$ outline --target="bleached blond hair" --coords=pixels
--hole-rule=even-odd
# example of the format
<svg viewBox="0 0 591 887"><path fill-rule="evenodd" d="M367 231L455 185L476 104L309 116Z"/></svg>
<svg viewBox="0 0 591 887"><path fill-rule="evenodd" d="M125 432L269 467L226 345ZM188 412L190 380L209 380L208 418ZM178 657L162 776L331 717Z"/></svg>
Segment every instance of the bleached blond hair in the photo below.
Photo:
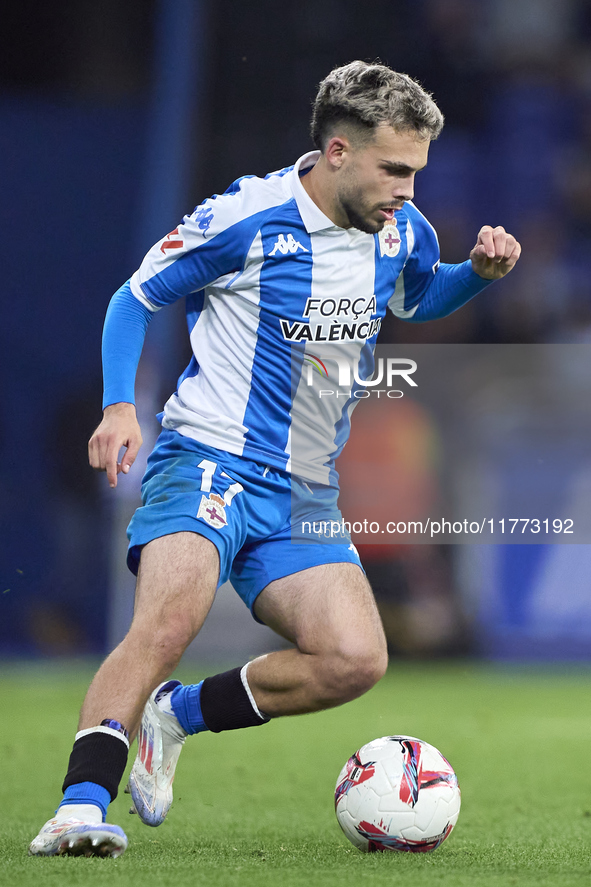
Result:
<svg viewBox="0 0 591 887"><path fill-rule="evenodd" d="M374 129L384 122L401 132L415 132L419 138L432 140L437 138L442 130L444 118L432 97L419 83L406 74L397 72L380 63L369 63L358 60L332 70L320 84L314 104L311 125L311 134L314 143L321 151L339 126L345 127L363 140L371 139Z"/></svg>

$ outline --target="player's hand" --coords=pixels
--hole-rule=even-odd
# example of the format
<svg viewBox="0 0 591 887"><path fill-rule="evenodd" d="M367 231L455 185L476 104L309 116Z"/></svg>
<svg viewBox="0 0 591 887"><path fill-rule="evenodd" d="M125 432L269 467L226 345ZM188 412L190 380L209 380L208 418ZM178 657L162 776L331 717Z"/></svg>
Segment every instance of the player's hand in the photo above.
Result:
<svg viewBox="0 0 591 887"><path fill-rule="evenodd" d="M490 226L483 226L479 232L476 245L471 251L470 256L474 272L484 279L493 280L504 277L515 265L521 253L521 247L514 236L507 233L503 227L499 226L494 229Z"/></svg>
<svg viewBox="0 0 591 887"><path fill-rule="evenodd" d="M128 403L118 403L106 407L103 414L103 419L93 434L88 445L89 460L91 467L107 472L107 477L111 488L115 488L117 484L117 474L121 472L127 474L136 457L142 443L141 429L137 420L135 406ZM120 463L116 462L121 447L127 448Z"/></svg>

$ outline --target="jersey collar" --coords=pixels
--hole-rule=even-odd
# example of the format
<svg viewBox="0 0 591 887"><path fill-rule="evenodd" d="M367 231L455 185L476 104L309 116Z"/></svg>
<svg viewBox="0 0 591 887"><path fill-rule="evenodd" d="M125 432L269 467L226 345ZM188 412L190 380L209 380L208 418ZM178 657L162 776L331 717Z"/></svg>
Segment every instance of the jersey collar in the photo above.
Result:
<svg viewBox="0 0 591 887"><path fill-rule="evenodd" d="M291 187L300 214L308 233L312 233L330 228L338 228L320 209L304 189L300 179L300 172L314 166L320 157L321 152L317 150L305 154L295 163L291 177Z"/></svg>

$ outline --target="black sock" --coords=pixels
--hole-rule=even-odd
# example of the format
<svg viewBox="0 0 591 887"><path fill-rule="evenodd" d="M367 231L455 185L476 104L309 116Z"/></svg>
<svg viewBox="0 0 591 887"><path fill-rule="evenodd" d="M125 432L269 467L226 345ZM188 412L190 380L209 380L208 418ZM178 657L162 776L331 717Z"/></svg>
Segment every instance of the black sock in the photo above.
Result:
<svg viewBox="0 0 591 887"><path fill-rule="evenodd" d="M83 735L77 735L69 761L68 770L62 788L64 792L69 786L85 782L91 782L101 786L107 790L113 801L117 797L119 784L126 766L129 747L127 741L113 731L101 727L88 731L81 731Z"/></svg>
<svg viewBox="0 0 591 887"><path fill-rule="evenodd" d="M246 667L231 670L205 679L202 684L200 698L202 717L208 729L213 732L255 726L268 722L269 718L257 708L246 680Z"/></svg>

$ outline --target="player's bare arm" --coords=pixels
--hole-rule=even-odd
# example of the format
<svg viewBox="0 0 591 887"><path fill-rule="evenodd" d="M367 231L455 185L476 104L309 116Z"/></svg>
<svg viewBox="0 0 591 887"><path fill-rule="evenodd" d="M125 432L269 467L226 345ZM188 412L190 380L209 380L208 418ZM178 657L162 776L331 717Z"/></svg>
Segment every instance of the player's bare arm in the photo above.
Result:
<svg viewBox="0 0 591 887"><path fill-rule="evenodd" d="M495 280L503 277L516 265L521 253L521 246L514 236L510 234L501 226L493 227L486 225L479 230L476 244L470 254L470 258L474 272L484 279Z"/></svg>
<svg viewBox="0 0 591 887"><path fill-rule="evenodd" d="M119 472L128 473L142 444L141 430L137 419L135 406L130 403L117 403L106 407L103 414L103 419L93 434L88 445L89 462L92 467L98 470L106 471L109 484L114 489L117 485L117 476ZM127 449L120 462L117 461L119 452L123 446Z"/></svg>

